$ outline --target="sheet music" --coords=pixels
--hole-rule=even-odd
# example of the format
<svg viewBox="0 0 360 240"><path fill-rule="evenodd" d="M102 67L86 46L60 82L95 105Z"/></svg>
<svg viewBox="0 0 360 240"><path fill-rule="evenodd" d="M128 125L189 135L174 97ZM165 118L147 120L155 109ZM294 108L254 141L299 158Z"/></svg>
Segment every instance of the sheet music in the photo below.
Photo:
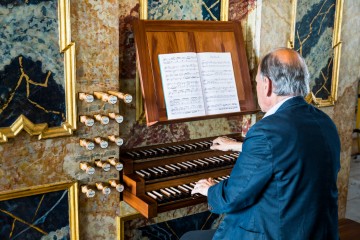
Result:
<svg viewBox="0 0 360 240"><path fill-rule="evenodd" d="M189 53L159 54L159 59L163 88L168 119L174 119L199 116L205 115L205 110L203 96L197 57L196 53Z"/></svg>
<svg viewBox="0 0 360 240"><path fill-rule="evenodd" d="M232 63L231 56L230 52L218 53L205 52L205 53L197 53L202 85L204 98L205 110L208 115L235 112L239 112L240 108Z"/></svg>

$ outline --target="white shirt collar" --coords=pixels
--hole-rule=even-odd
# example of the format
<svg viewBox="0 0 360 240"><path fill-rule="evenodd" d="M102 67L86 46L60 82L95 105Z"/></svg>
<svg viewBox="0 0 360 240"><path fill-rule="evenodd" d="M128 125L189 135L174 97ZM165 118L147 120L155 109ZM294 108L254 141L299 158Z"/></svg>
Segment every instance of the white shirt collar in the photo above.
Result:
<svg viewBox="0 0 360 240"><path fill-rule="evenodd" d="M294 97L295 96L291 96L289 97L284 99L276 104L270 109L267 111L263 118L264 118L273 114L280 108L280 106L288 100Z"/></svg>

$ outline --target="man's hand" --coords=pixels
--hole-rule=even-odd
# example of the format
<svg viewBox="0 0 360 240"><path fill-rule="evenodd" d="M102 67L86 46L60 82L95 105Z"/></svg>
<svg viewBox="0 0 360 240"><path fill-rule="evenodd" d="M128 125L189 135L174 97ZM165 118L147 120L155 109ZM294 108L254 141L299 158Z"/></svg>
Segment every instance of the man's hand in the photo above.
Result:
<svg viewBox="0 0 360 240"><path fill-rule="evenodd" d="M213 140L213 145L209 148L213 150L228 151L242 151L242 142L238 142L232 139L225 137L219 137Z"/></svg>
<svg viewBox="0 0 360 240"><path fill-rule="evenodd" d="M208 189L212 186L216 184L216 182L211 178L207 178L209 179L202 179L197 182L194 188L191 193L192 194L200 193L201 194L205 196L207 196L208 192Z"/></svg>

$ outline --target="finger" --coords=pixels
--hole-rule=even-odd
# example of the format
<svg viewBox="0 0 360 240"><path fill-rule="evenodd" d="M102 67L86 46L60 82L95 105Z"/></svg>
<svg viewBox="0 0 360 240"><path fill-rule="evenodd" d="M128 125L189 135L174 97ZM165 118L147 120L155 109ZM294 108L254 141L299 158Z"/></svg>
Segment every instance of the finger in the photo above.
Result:
<svg viewBox="0 0 360 240"><path fill-rule="evenodd" d="M222 139L223 138L219 137L213 140L213 144L219 144L221 141L222 143Z"/></svg>
<svg viewBox="0 0 360 240"><path fill-rule="evenodd" d="M220 149L218 148L222 145L217 144L215 145L213 145L209 148L215 150Z"/></svg>
<svg viewBox="0 0 360 240"><path fill-rule="evenodd" d="M192 195L197 193L201 193L199 191L199 188L195 186L192 190L191 193Z"/></svg>
<svg viewBox="0 0 360 240"><path fill-rule="evenodd" d="M196 184L197 187L199 184L200 184L208 182L207 181L207 179L203 179L199 180Z"/></svg>

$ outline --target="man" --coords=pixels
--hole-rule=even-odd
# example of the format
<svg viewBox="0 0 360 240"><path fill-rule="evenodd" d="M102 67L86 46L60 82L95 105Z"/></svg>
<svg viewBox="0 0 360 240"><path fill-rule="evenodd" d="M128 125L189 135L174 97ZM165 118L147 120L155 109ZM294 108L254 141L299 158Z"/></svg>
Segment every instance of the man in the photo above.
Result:
<svg viewBox="0 0 360 240"><path fill-rule="evenodd" d="M304 97L309 92L308 71L305 62L297 52L291 49L281 48L266 55L261 61L256 78L258 103L262 111L266 113L263 119L259 121L249 130L243 143L238 143L226 138L218 138L214 140L212 149L242 151L231 173L230 178L217 184L211 179L205 179L198 181L192 193L198 193L208 196L208 203L210 211L220 214L225 214L224 218L217 230L187 232L181 239L230 239L240 239L249 240L254 239L307 240L338 239L337 176L340 166L340 143L336 127L330 118L321 111L305 102Z"/></svg>

